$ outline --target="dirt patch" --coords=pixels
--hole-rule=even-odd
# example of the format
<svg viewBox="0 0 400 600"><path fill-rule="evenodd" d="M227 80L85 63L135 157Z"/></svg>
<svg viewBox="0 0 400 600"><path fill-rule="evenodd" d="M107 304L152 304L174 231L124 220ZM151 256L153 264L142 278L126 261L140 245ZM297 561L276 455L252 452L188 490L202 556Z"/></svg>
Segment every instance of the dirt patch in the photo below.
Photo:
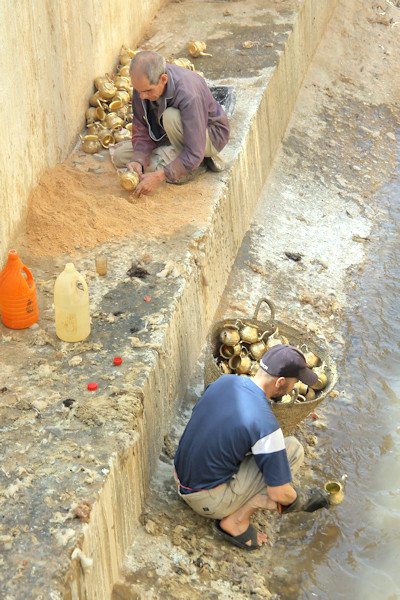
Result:
<svg viewBox="0 0 400 600"><path fill-rule="evenodd" d="M79 151L72 154L64 164L60 164L45 173L30 197L26 225L26 249L35 256L55 256L61 254L74 254L76 247L83 249L91 249L103 242L134 235L142 235L147 239L156 238L161 236L170 237L192 224L198 224L206 221L210 211L209 198L210 175L202 175L190 185L190 194L184 191L185 186L161 184L151 196L138 198L123 189L119 182L118 174L111 162L107 152L104 156L104 161L100 162L91 155L86 155Z"/></svg>

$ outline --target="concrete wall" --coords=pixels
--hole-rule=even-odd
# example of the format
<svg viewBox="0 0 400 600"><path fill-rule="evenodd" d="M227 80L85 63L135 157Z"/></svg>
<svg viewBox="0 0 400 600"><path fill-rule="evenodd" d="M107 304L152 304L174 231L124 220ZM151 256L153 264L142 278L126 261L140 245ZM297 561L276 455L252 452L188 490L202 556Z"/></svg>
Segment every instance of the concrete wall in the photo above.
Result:
<svg viewBox="0 0 400 600"><path fill-rule="evenodd" d="M45 170L64 160L72 150L85 123L84 116L93 87L94 77L114 71L122 44L135 48L141 38L148 23L164 0L28 0L18 3L13 0L0 0L0 37L2 44L0 63L0 95L2 106L2 126L0 144L0 269L3 265L12 240L23 224L29 195Z"/></svg>

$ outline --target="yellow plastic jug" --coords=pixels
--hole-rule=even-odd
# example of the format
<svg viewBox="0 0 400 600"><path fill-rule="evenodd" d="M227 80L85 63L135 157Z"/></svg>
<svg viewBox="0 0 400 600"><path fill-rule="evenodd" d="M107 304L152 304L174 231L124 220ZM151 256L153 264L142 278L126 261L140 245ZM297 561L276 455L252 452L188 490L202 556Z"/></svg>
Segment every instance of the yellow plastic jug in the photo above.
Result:
<svg viewBox="0 0 400 600"><path fill-rule="evenodd" d="M87 338L90 333L90 324L89 297L87 285L84 278L75 268L73 263L67 263L62 273L57 277L54 288L54 302L55 312L56 334L61 340L69 342L78 342Z"/></svg>

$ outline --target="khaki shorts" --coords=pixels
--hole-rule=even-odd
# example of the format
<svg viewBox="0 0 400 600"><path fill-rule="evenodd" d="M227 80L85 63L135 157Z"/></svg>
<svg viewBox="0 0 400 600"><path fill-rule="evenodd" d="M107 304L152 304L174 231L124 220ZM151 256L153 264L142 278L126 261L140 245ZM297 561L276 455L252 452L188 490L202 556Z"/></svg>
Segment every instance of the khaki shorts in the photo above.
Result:
<svg viewBox="0 0 400 600"><path fill-rule="evenodd" d="M256 463L253 455L248 455L241 464L238 472L233 477L230 482L221 485L213 489L196 492L189 494L181 494L178 486L178 492L182 499L197 513L206 517L217 519L221 519L231 514L237 510L257 494L261 494L268 496L267 491L267 487L264 481L263 476ZM285 440L286 449L292 474L296 473L303 461L304 457L304 451L302 446L295 437L287 437Z"/></svg>

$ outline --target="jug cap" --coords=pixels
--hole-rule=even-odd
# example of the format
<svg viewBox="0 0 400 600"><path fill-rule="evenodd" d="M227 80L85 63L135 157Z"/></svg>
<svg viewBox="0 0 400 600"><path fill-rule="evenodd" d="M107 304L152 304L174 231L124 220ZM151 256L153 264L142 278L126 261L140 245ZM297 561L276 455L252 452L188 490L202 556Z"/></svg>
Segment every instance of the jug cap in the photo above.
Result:
<svg viewBox="0 0 400 600"><path fill-rule="evenodd" d="M72 263L66 263L65 267L65 271L70 272L74 272L75 270L74 264Z"/></svg>

